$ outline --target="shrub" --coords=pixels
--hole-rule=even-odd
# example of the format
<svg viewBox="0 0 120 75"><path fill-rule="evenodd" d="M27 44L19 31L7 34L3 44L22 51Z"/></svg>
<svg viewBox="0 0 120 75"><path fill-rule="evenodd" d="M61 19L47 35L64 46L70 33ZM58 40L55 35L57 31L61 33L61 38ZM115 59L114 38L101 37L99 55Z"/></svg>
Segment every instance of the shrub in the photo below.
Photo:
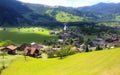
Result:
<svg viewBox="0 0 120 75"><path fill-rule="evenodd" d="M56 54L58 57L63 58L65 56L71 55L76 53L76 51L71 49L71 48L70 44L69 46L64 47L60 50L57 51Z"/></svg>
<svg viewBox="0 0 120 75"><path fill-rule="evenodd" d="M7 46L11 44L13 44L13 42L9 40L5 40L7 41L2 41L0 42L0 46Z"/></svg>
<svg viewBox="0 0 120 75"><path fill-rule="evenodd" d="M51 50L51 51L46 52L49 58L54 58L56 54L56 51Z"/></svg>
<svg viewBox="0 0 120 75"><path fill-rule="evenodd" d="M86 45L86 47L85 52L89 52L90 51L88 45Z"/></svg>
<svg viewBox="0 0 120 75"><path fill-rule="evenodd" d="M100 47L100 45L97 45L96 48L96 50L101 50L104 49Z"/></svg>

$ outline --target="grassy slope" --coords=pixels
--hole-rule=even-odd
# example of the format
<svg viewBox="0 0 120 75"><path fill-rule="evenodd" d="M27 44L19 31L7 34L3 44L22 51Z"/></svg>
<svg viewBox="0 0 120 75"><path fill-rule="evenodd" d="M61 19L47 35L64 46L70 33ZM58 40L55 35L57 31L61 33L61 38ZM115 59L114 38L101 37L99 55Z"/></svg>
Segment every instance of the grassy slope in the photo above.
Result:
<svg viewBox="0 0 120 75"><path fill-rule="evenodd" d="M52 38L57 38L57 36L53 35L49 35L49 31L51 31L46 29L42 28L37 29L41 31L33 31L35 30L32 28L22 28L20 31L20 33L17 28L7 28L7 31L2 31L2 28L0 31L0 40L10 40L17 44L25 43L38 42L43 42L45 40L54 39ZM42 32L43 29L45 31Z"/></svg>
<svg viewBox="0 0 120 75"><path fill-rule="evenodd" d="M60 12L55 15L57 16L55 16L57 21L62 22L78 22L83 21L83 18L78 16L75 16L71 14L60 11Z"/></svg>
<svg viewBox="0 0 120 75"><path fill-rule="evenodd" d="M120 48L111 50L98 51L86 53L82 53L73 55L61 60L60 60L57 58L49 59L45 60L39 59L30 58L29 56L28 61L25 61L24 58L16 59L18 60L14 61L6 70L5 69L1 75L9 75L7 74L12 75L120 75L120 59L119 61L120 57Z"/></svg>
<svg viewBox="0 0 120 75"><path fill-rule="evenodd" d="M4 57L6 58L4 60L2 56L0 56L0 69L2 66L4 61L5 66L9 66L17 57L18 56L12 56L8 55Z"/></svg>

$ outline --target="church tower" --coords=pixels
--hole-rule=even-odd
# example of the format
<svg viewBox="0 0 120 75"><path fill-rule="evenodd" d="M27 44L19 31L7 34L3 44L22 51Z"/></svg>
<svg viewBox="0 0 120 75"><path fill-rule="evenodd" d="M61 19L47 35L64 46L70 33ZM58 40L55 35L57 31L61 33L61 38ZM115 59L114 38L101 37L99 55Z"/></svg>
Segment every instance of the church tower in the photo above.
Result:
<svg viewBox="0 0 120 75"><path fill-rule="evenodd" d="M64 23L64 28L63 29L64 31L68 30L68 27L66 25L68 24Z"/></svg>

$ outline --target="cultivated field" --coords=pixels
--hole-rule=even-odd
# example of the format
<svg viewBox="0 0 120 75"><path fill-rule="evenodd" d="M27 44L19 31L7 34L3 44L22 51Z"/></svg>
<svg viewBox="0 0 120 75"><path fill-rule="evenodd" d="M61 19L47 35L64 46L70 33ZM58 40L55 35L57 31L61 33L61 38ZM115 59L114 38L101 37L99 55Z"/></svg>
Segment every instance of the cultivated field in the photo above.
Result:
<svg viewBox="0 0 120 75"><path fill-rule="evenodd" d="M116 48L118 49L105 50L97 51L86 53L80 53L70 56L67 57L63 59L55 58L50 58L46 60L33 58L29 57L27 57L27 61L25 61L24 57L21 57L13 62L8 68L3 71L1 75L120 75L120 48Z"/></svg>

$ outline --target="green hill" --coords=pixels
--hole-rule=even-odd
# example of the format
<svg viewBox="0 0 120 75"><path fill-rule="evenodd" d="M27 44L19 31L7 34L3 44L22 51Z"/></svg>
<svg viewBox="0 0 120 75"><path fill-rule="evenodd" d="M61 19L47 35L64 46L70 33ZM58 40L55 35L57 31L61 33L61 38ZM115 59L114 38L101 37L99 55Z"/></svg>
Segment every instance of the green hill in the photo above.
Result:
<svg viewBox="0 0 120 75"><path fill-rule="evenodd" d="M12 75L120 75L120 59L119 61L120 57L120 48L118 48L116 49L106 50L90 52L88 53L79 53L65 58L61 60L57 58L53 58L45 60L32 58L28 57L27 60L26 62L23 57L20 58L15 61L6 69L5 69L1 75L9 75L7 74Z"/></svg>
<svg viewBox="0 0 120 75"><path fill-rule="evenodd" d="M19 2L18 0L0 0L0 26L4 26L2 27L9 26L14 26L12 27L23 25L21 26L28 25L35 26L42 25L46 25L46 23L50 25L50 24L58 22L73 22L90 21L120 21L119 18L120 14L119 11L120 13L119 7L120 9L120 3L99 3L95 5L84 7L73 8L71 7L55 6L50 6L38 4L32 4Z"/></svg>
<svg viewBox="0 0 120 75"><path fill-rule="evenodd" d="M83 21L83 18L82 18L78 16L74 16L71 14L69 14L64 12L60 12L56 14L56 20L60 22L78 22Z"/></svg>

